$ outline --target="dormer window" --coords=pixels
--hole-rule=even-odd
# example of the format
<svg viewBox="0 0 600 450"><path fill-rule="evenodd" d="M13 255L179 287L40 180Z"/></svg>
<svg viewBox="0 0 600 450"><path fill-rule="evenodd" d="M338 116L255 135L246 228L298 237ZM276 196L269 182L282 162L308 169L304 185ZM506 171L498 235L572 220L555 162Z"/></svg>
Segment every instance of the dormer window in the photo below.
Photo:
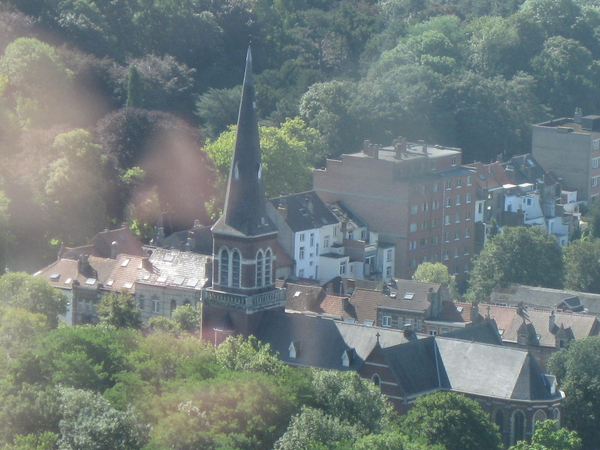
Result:
<svg viewBox="0 0 600 450"><path fill-rule="evenodd" d="M299 341L292 341L289 347L289 356L291 359L295 359L298 357L302 347L302 341L298 340Z"/></svg>
<svg viewBox="0 0 600 450"><path fill-rule="evenodd" d="M354 349L348 349L343 352L342 357L342 363L344 367L350 367L350 365L354 359L355 351Z"/></svg>

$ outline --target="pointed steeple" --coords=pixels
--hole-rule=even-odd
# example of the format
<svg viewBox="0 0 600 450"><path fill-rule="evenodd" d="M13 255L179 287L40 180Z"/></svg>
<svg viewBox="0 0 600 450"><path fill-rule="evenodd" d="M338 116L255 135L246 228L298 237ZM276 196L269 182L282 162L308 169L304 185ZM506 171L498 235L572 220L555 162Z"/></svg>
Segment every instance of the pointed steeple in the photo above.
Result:
<svg viewBox="0 0 600 450"><path fill-rule="evenodd" d="M247 53L245 73L237 126L237 131L233 156L231 165L223 214L212 228L214 232L247 236L258 236L276 232L276 228L267 216L262 173L261 155L252 68L252 59L250 46Z"/></svg>

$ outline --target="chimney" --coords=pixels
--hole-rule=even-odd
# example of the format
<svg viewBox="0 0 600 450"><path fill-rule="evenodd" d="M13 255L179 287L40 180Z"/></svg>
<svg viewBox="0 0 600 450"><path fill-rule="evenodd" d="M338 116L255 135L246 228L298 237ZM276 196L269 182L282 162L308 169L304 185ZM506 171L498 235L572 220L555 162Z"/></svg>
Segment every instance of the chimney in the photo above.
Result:
<svg viewBox="0 0 600 450"><path fill-rule="evenodd" d="M554 330L556 326L555 320L556 322L556 317L554 311L552 311L549 317L549 331L552 333Z"/></svg>
<svg viewBox="0 0 600 450"><path fill-rule="evenodd" d="M375 151L374 152L375 147L371 142L370 140L365 140L363 146L363 152L366 156L373 157L374 157Z"/></svg>
<svg viewBox="0 0 600 450"><path fill-rule="evenodd" d="M110 258L112 259L116 259L119 253L119 246L117 242L115 241L114 240L111 244L111 254Z"/></svg>
<svg viewBox="0 0 600 450"><path fill-rule="evenodd" d="M478 304L475 302L474 301L471 305L470 310L470 321L474 323L475 324L477 323L479 316L479 311Z"/></svg>
<svg viewBox="0 0 600 450"><path fill-rule="evenodd" d="M280 198L279 201L278 208L278 212L286 222L287 220L287 199L285 198Z"/></svg>
<svg viewBox="0 0 600 450"><path fill-rule="evenodd" d="M583 118L582 109L578 107L575 109L574 118L574 122L577 124L581 124L582 122L582 116Z"/></svg>
<svg viewBox="0 0 600 450"><path fill-rule="evenodd" d="M199 228L200 226L200 222L197 218L196 220L195 218L193 228Z"/></svg>
<svg viewBox="0 0 600 450"><path fill-rule="evenodd" d="M403 157L401 156L406 153L406 149L407 145L405 138L400 137L396 140L394 144L395 150L395 159L399 160Z"/></svg>
<svg viewBox="0 0 600 450"><path fill-rule="evenodd" d="M153 270L153 266L148 257L144 257L143 259L142 257L142 268L147 271L152 272Z"/></svg>

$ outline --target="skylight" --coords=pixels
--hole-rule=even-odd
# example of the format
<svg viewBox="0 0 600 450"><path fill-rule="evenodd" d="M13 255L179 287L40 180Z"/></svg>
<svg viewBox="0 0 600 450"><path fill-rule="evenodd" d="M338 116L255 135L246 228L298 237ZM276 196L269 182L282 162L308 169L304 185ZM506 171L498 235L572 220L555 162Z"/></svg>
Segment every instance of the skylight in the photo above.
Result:
<svg viewBox="0 0 600 450"><path fill-rule="evenodd" d="M198 284L199 280L200 279L194 278L189 278L186 284L187 287L194 287Z"/></svg>
<svg viewBox="0 0 600 450"><path fill-rule="evenodd" d="M166 254L165 254L163 258L164 261L170 262L174 260L174 254L170 253Z"/></svg>
<svg viewBox="0 0 600 450"><path fill-rule="evenodd" d="M96 281L96 279L92 278L88 278L85 283L87 285L94 285Z"/></svg>
<svg viewBox="0 0 600 450"><path fill-rule="evenodd" d="M415 294L410 292L407 292L406 294L405 292L404 299L411 300L413 299Z"/></svg>
<svg viewBox="0 0 600 450"><path fill-rule="evenodd" d="M181 285L183 282L185 278L186 277L178 276L176 277L175 277L172 283L176 285Z"/></svg>
<svg viewBox="0 0 600 450"><path fill-rule="evenodd" d="M49 277L51 281L56 282L59 280L60 276L60 274L59 274L53 273L55 274L50 275L50 277Z"/></svg>
<svg viewBox="0 0 600 450"><path fill-rule="evenodd" d="M106 280L108 281L104 284L107 286L112 286L114 282L114 280L110 279L111 280Z"/></svg>
<svg viewBox="0 0 600 450"><path fill-rule="evenodd" d="M121 263L121 267L127 267L130 261L130 259L128 258L126 259Z"/></svg>
<svg viewBox="0 0 600 450"><path fill-rule="evenodd" d="M167 276L162 275L158 277L156 281L160 283L162 283L166 282L167 278Z"/></svg>
<svg viewBox="0 0 600 450"><path fill-rule="evenodd" d="M133 286L133 282L129 281L127 282L125 282L123 286L127 289L131 289Z"/></svg>
<svg viewBox="0 0 600 450"><path fill-rule="evenodd" d="M365 326L373 326L374 322L375 321L370 320L366 320L363 322Z"/></svg>

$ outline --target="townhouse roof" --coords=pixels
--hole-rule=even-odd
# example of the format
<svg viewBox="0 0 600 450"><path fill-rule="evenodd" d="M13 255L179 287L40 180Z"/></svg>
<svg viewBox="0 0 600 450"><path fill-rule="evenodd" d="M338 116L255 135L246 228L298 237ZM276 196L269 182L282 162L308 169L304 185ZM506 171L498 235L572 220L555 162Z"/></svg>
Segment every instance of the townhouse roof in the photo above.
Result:
<svg viewBox="0 0 600 450"><path fill-rule="evenodd" d="M332 212L335 217L337 222L342 222L346 224L346 229L349 231L353 230L357 228L363 228L367 226L366 222L365 222L357 215L342 201L338 201L333 203L327 204L328 209Z"/></svg>
<svg viewBox="0 0 600 450"><path fill-rule="evenodd" d="M530 308L551 310L558 309L569 309L575 312L585 312L596 315L600 315L600 294L596 294L583 292L536 287L517 284L512 284L506 287L497 286L490 296L490 303L494 303L515 306L522 304Z"/></svg>
<svg viewBox="0 0 600 450"><path fill-rule="evenodd" d="M175 232L160 241L159 245L160 247L177 249L183 251L192 251L198 253L210 255L212 252L213 238L211 229L208 226L194 225L194 227L188 230Z"/></svg>
<svg viewBox="0 0 600 450"><path fill-rule="evenodd" d="M318 312L320 303L326 296L325 292L321 286L313 285L295 284L297 283L285 282L286 294L286 309L298 311L311 311Z"/></svg>
<svg viewBox="0 0 600 450"><path fill-rule="evenodd" d="M155 248L148 260L152 267L149 270L145 269L140 274L139 283L161 286L166 286L183 289L192 290L200 290L206 286L211 275L209 269L211 261L211 257L207 255L170 249Z"/></svg>
<svg viewBox="0 0 600 450"><path fill-rule="evenodd" d="M104 284L113 267L116 263L115 259L95 257L96 256L82 256L82 259L74 259L62 258L54 262L34 274L43 278L49 282L51 286L64 290L71 290L74 283L79 283L80 286L91 288L97 288L102 284Z"/></svg>
<svg viewBox="0 0 600 450"><path fill-rule="evenodd" d="M141 240L131 232L128 226L113 230L105 230L95 235L87 245L78 247L70 248L66 247L62 248L59 254L59 258L76 259L81 255L87 255L105 258L113 258L120 254L126 254L140 256L144 255L143 245Z"/></svg>
<svg viewBox="0 0 600 450"><path fill-rule="evenodd" d="M377 313L378 307L387 296L380 291L360 288L356 288L349 300L349 304L352 305L351 313L348 313L359 323L363 323L368 322L373 323L377 323Z"/></svg>
<svg viewBox="0 0 600 450"><path fill-rule="evenodd" d="M293 232L297 232L320 228L327 225L337 224L339 221L334 214L313 190L306 192L279 197L269 200L277 212L283 215L287 224Z"/></svg>
<svg viewBox="0 0 600 450"><path fill-rule="evenodd" d="M396 279L396 286L391 290L390 295L383 297L379 306L383 308L390 308L409 311L425 311L430 307L429 297L429 293L438 293L442 285L438 283L427 283L410 280Z"/></svg>
<svg viewBox="0 0 600 450"><path fill-rule="evenodd" d="M327 369L344 370L357 370L377 343L378 333L380 345L384 347L401 344L417 338L417 334L411 334L409 338L400 330L392 330L349 323L320 316L294 313L286 313L271 310L264 313L255 335L259 341L269 344L281 360L289 364ZM343 364L344 351L351 358L348 367ZM296 358L290 357L290 348L293 344L296 351Z"/></svg>
<svg viewBox="0 0 600 450"><path fill-rule="evenodd" d="M545 377L539 364L526 350L465 340L446 336L436 336L405 344L384 348L382 352L404 395L409 397L436 390L443 389L464 393L502 399L511 399L528 401L557 399L562 397L561 391L551 392L552 378Z"/></svg>
<svg viewBox="0 0 600 450"><path fill-rule="evenodd" d="M147 258L143 257L128 255L119 255L115 262L111 271L104 282L104 288L113 291L120 291L124 289L128 290L131 294L135 294L136 281L143 278L148 272L149 265Z"/></svg>

